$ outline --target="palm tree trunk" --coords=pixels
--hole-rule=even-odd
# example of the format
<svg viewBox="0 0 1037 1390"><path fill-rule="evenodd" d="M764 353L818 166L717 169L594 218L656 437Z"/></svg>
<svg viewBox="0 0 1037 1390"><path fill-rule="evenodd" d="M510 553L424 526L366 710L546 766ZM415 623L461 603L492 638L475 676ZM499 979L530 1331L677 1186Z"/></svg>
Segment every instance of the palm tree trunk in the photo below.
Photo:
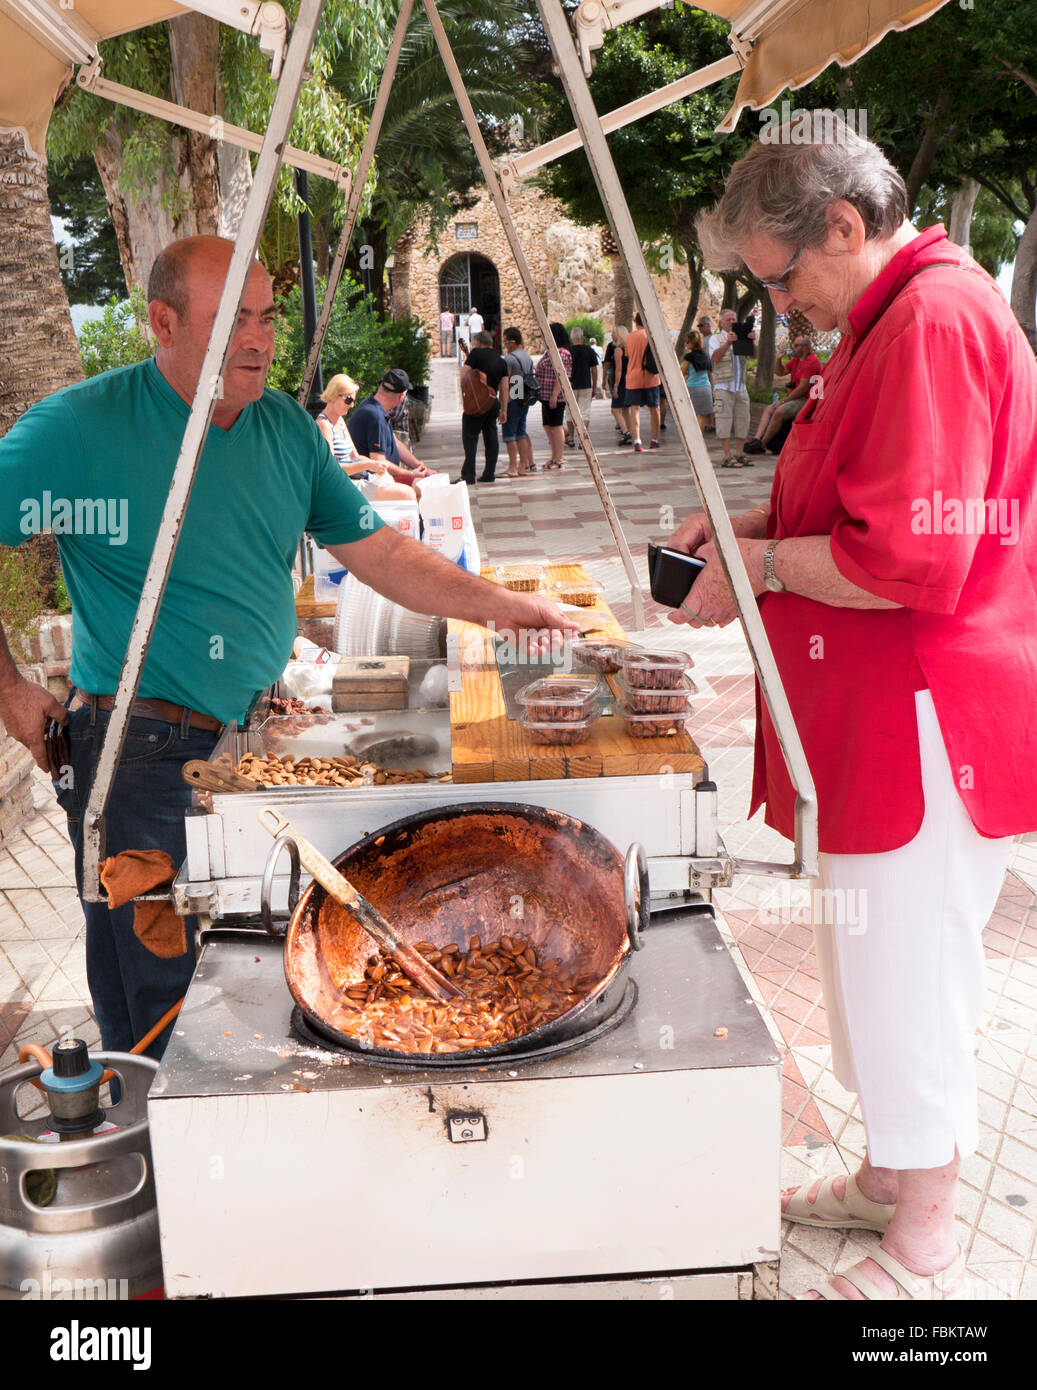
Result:
<svg viewBox="0 0 1037 1390"><path fill-rule="evenodd" d="M45 161L27 148L23 132L4 128L0 132L0 398L0 435L4 434L26 409L38 400L84 377L58 262L57 250L51 225Z"/></svg>
<svg viewBox="0 0 1037 1390"><path fill-rule="evenodd" d="M606 227L601 230L600 239L602 253L611 261L614 285L614 305L613 320L615 325L633 327L634 300L632 287L616 241L610 228Z"/></svg>

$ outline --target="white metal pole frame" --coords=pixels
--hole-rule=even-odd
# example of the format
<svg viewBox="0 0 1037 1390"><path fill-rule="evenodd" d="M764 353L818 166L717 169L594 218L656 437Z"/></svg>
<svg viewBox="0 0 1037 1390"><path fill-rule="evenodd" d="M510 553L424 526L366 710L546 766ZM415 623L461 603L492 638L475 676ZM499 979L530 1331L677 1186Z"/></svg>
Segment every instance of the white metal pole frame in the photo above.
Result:
<svg viewBox="0 0 1037 1390"><path fill-rule="evenodd" d="M220 388L220 382L256 253L321 13L323 0L301 0L259 159L207 349L129 641L114 704L102 745L84 817L83 896L87 902L105 901L99 882L99 862L103 852L104 818L148 648L150 644L187 509L198 464Z"/></svg>
<svg viewBox="0 0 1037 1390"><path fill-rule="evenodd" d="M537 6L610 224L645 319L645 324L678 431L731 588L765 701L776 731L796 795L795 824L795 859L791 865L735 859L733 867L742 872L792 877L813 876L817 871L817 805L812 777L732 528L721 490L696 420L632 218L559 0L537 0Z"/></svg>
<svg viewBox="0 0 1037 1390"><path fill-rule="evenodd" d="M515 225L478 124L477 118L440 17L433 0L422 0L465 123L481 166L488 190L499 217L566 402L630 584L635 626L640 631L644 626L644 600L635 565L592 445L587 427L577 406L574 392L564 368Z"/></svg>
<svg viewBox="0 0 1037 1390"><path fill-rule="evenodd" d="M305 408L309 401L312 384L329 323L333 304L343 273L345 261L383 121L401 50L412 13L414 0L402 0L400 9L358 165L354 172L343 226L334 259L330 269L325 293L297 398Z"/></svg>
<svg viewBox="0 0 1037 1390"><path fill-rule="evenodd" d="M718 61L600 117L599 125L607 135L719 81L740 70L743 65L739 57L733 56ZM501 166L501 175L506 187L509 180L516 181L544 165L580 148L582 143L579 130L574 130L509 160Z"/></svg>
<svg viewBox="0 0 1037 1390"><path fill-rule="evenodd" d="M257 153L261 150L264 137L257 133L224 121L222 117L194 111L99 76L101 66L99 57L92 67L81 69L76 84L95 95L211 137ZM289 145L284 150L282 162L332 181L348 193L351 186L350 173L337 163Z"/></svg>

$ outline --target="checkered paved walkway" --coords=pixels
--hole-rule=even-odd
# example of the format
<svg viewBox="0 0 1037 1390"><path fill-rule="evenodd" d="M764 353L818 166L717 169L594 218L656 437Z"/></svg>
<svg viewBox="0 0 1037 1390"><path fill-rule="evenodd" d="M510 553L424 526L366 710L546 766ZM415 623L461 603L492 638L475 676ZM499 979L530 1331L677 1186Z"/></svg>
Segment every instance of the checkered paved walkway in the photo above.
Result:
<svg viewBox="0 0 1037 1390"><path fill-rule="evenodd" d="M980 1140L978 1152L964 1162L958 1202L959 1237L967 1249L973 1298L1037 1298L1037 905L1037 835L1020 842L984 939L988 968L986 1008L978 1039ZM790 1184L855 1169L863 1152L864 1133L855 1101L834 1079L810 927L796 920L776 922L761 907L774 882L745 876L717 896L726 938L783 1056L783 1179ZM98 1041L86 990L82 915L72 886L72 857L48 782L41 776L37 784L38 815L0 854L0 1069L13 1065L22 1042L51 1043L70 1028L92 1045ZM568 450L565 470L474 488L473 511L485 560L504 563L539 558L578 561L605 586L606 598L625 627L633 623L629 587L581 453ZM763 825L759 815L747 823L754 719L752 669L739 627L697 632L667 624L659 609L648 602L646 623L652 644L691 650L698 689L693 730L720 791L722 828L728 848L739 857L788 860L791 847ZM660 450L636 455L618 447L606 402L593 403L591 435L643 582L646 541L663 537L698 502L671 423ZM792 1296L865 1255L879 1237L785 1225L782 1250L782 1296ZM456 367L436 361L430 424L416 452L430 465L458 475L461 457ZM755 468L718 472L727 505L733 512L768 500L774 459L760 457ZM542 463L549 453L534 410L530 416L537 460Z"/></svg>

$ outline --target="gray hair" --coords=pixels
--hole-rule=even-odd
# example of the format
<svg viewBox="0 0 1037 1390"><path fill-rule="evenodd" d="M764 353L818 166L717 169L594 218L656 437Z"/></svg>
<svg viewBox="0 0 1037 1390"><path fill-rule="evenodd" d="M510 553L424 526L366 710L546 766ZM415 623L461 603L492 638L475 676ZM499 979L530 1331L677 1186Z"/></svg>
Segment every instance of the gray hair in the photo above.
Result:
<svg viewBox="0 0 1037 1390"><path fill-rule="evenodd" d="M908 200L903 180L877 146L859 135L842 118L821 123L815 120L804 141L802 127L793 132L788 123L768 133L731 169L722 198L714 208L697 216L696 226L706 265L717 270L742 268L741 251L754 235L760 232L789 247L803 248L821 244L827 233L827 209L837 200L847 200L860 213L868 240L892 237L908 216Z"/></svg>
<svg viewBox="0 0 1037 1390"><path fill-rule="evenodd" d="M473 341L481 346L489 347L493 347L493 337L488 331L482 330L474 335Z"/></svg>
<svg viewBox="0 0 1037 1390"><path fill-rule="evenodd" d="M570 338L573 343L582 343L584 335L582 327L574 326L570 333Z"/></svg>

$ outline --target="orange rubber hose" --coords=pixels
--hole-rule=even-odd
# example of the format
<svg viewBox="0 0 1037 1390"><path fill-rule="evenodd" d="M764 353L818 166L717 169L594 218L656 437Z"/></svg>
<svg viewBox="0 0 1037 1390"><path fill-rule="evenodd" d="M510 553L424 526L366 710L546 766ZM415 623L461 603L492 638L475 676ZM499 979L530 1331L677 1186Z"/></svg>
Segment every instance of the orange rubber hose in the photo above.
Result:
<svg viewBox="0 0 1037 1390"><path fill-rule="evenodd" d="M150 1044L178 1013L184 1001L182 996L162 1017L130 1050L134 1054L142 1054ZM18 1062L25 1062L31 1058L39 1062L42 1068L51 1068L53 1064L51 1055L40 1045L31 1043L22 1045L19 1051ZM99 1084L103 1084L111 1080L115 1074L112 1070L105 1070ZM38 1078L31 1078L31 1084L40 1090L44 1089Z"/></svg>

